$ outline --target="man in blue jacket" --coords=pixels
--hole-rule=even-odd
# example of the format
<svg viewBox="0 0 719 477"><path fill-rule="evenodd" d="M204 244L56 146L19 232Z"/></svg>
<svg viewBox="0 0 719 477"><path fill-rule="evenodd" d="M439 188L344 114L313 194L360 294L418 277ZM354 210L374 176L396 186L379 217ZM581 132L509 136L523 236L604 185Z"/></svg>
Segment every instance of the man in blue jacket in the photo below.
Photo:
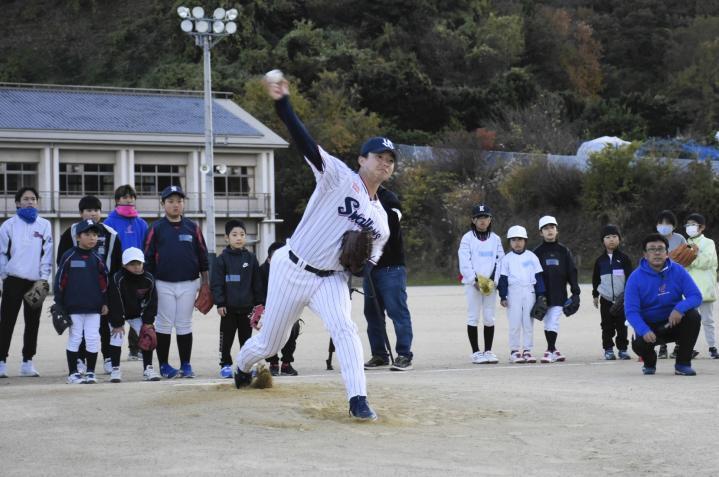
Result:
<svg viewBox="0 0 719 477"><path fill-rule="evenodd" d="M696 309L702 302L702 295L691 277L682 266L668 259L668 240L660 234L650 234L642 240L644 255L638 267L630 276L625 289L625 314L636 334L632 342L632 347L636 354L642 357L644 362L643 373L648 375L655 374L657 357L655 346L669 342L676 342L679 347L675 367L675 374L679 375L692 376L696 374L691 365L692 354L700 329L701 318Z"/></svg>

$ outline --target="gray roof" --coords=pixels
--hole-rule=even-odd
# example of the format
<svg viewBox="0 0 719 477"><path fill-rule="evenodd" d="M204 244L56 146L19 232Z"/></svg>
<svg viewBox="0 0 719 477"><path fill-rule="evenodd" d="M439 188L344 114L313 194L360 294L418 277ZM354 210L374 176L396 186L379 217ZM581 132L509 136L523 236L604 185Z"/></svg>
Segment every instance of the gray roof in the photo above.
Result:
<svg viewBox="0 0 719 477"><path fill-rule="evenodd" d="M81 90L4 88L0 86L0 129L136 133L191 134L204 134L204 109L202 96L177 93L143 92L139 94L128 90L105 91ZM213 103L213 125L215 135L242 136L256 137L264 135L214 98Z"/></svg>

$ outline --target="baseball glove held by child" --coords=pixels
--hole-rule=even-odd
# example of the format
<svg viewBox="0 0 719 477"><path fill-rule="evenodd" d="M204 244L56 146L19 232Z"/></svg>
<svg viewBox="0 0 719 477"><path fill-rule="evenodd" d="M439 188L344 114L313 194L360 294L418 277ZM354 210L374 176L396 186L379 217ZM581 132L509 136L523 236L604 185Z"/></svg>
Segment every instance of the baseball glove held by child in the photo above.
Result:
<svg viewBox="0 0 719 477"><path fill-rule="evenodd" d="M483 295L488 296L494 291L495 287L494 281L491 279L482 275L476 274L475 286Z"/></svg>
<svg viewBox="0 0 719 477"><path fill-rule="evenodd" d="M72 324L72 320L62 307L56 304L53 304L50 309L50 313L52 318L52 323L58 335L62 335L65 329L69 328Z"/></svg>
<svg viewBox="0 0 719 477"><path fill-rule="evenodd" d="M684 267L687 267L696 259L698 251L697 247L693 247L687 244L681 244L669 254L669 257L672 261L681 265Z"/></svg>
<svg viewBox="0 0 719 477"><path fill-rule="evenodd" d="M45 280L38 280L33 283L31 288L25 293L23 297L26 304L32 308L37 308L41 307L45 299L49 292L49 283Z"/></svg>
<svg viewBox="0 0 719 477"><path fill-rule="evenodd" d="M206 314L211 310L214 304L212 294L210 290L209 285L203 284L200 288L199 292L194 305L201 313Z"/></svg>
<svg viewBox="0 0 719 477"><path fill-rule="evenodd" d="M151 351L155 349L157 345L157 338L156 333L154 327L144 323L141 327L140 332L138 336L138 348L144 351Z"/></svg>
<svg viewBox="0 0 719 477"><path fill-rule="evenodd" d="M340 264L354 275L361 276L365 264L370 257L372 244L372 237L370 232L366 230L358 231L346 231L342 239L340 260Z"/></svg>
<svg viewBox="0 0 719 477"><path fill-rule="evenodd" d="M530 311L530 317L539 321L543 321L543 319L548 309L547 301L545 296L541 295L536 297L535 303Z"/></svg>

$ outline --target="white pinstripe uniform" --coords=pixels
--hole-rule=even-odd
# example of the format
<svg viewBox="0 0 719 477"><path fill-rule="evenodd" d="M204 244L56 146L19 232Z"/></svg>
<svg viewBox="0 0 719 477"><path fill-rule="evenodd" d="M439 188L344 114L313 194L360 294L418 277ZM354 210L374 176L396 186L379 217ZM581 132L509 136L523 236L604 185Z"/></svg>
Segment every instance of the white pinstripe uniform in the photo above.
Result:
<svg viewBox="0 0 719 477"><path fill-rule="evenodd" d="M366 396L366 382L363 365L364 361L362 345L357 333L357 327L351 318L350 296L347 284L348 276L339 262L343 234L349 230L371 229L374 238L370 260L376 263L389 236L389 229L386 213L378 200L371 200L362 179L341 161L319 148L324 170L319 170L309 161L317 183L303 216L288 244L273 254L265 312L260 332L245 343L236 358L239 369L248 373L254 363L277 353L287 340L292 326L306 305L321 317L334 342L348 396ZM322 271L337 271L328 276L322 277L305 269L306 265ZM291 259L291 254L297 258L297 263Z"/></svg>

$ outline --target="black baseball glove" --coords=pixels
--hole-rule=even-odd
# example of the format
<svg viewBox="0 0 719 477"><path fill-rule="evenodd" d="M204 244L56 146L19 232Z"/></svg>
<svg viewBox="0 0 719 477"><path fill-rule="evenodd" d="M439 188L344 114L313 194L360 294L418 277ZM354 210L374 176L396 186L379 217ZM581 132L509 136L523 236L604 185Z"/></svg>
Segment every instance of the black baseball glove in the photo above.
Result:
<svg viewBox="0 0 719 477"><path fill-rule="evenodd" d="M565 303L563 307L563 312L566 316L570 316L574 314L578 311L580 303L579 295L572 295Z"/></svg>
<svg viewBox="0 0 719 477"><path fill-rule="evenodd" d="M370 257L372 244L372 236L369 230L355 231L354 230L345 232L342 239L340 260L340 264L346 269L356 276L362 276L363 269L365 264Z"/></svg>
<svg viewBox="0 0 719 477"><path fill-rule="evenodd" d="M68 313L59 305L53 304L50 309L50 311L52 318L52 323L58 335L62 335L64 331L72 325L72 321Z"/></svg>
<svg viewBox="0 0 719 477"><path fill-rule="evenodd" d="M539 321L543 321L543 319L548 309L547 301L545 295L538 295L536 298L535 303L531 309L530 314L531 318L535 319Z"/></svg>

